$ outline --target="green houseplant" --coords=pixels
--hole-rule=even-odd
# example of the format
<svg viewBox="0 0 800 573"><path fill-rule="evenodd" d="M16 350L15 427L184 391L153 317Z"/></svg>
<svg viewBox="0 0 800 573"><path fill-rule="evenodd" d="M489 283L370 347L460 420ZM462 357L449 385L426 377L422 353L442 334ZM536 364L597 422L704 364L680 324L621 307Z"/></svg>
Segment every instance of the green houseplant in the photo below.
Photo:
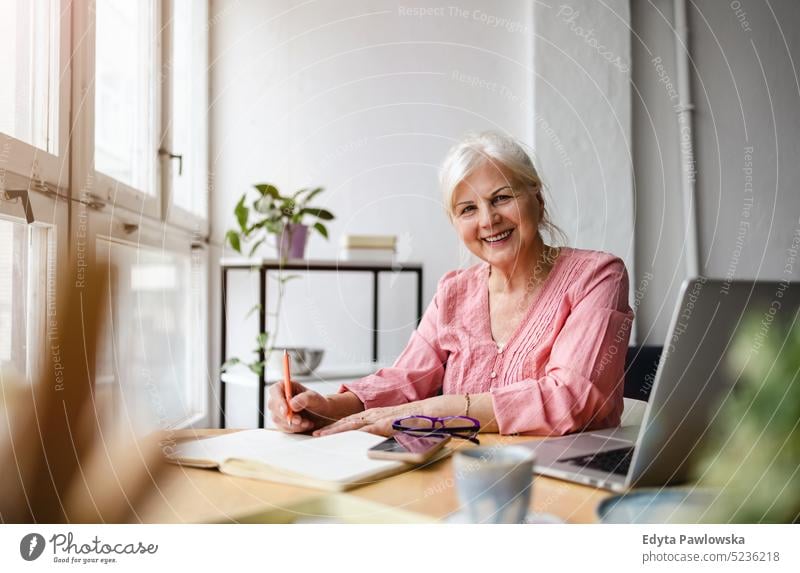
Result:
<svg viewBox="0 0 800 573"><path fill-rule="evenodd" d="M310 227L327 239L329 234L323 222L333 220L334 216L330 211L322 208L309 206L310 201L323 191L324 187L304 188L289 196L282 196L276 186L266 183L253 185L258 194L244 193L236 204L234 212L238 228L229 230L226 234L226 242L238 253L252 257L270 236L275 236L280 261L285 261L290 258L303 258L308 228L305 222L311 219L317 220ZM259 332L255 339L254 357L250 360L234 357L226 361L221 368L223 372L238 364L245 366L259 377L266 367L277 338L277 329L286 283L300 275L287 275L280 268L276 277L272 276L278 283L275 311L267 313L275 327L272 332ZM257 304L249 310L245 318L253 313L261 311L261 305ZM264 360L258 359L263 349Z"/></svg>
<svg viewBox="0 0 800 573"><path fill-rule="evenodd" d="M333 220L335 216L326 209L309 206L310 201L323 191L324 187L304 188L291 195L282 196L276 186L266 183L254 184L257 194L244 193L235 206L234 213L239 228L229 230L226 235L226 241L237 253L253 256L260 246L271 236L275 236L280 259L302 258L308 229L311 228L327 239L328 231L323 222ZM307 223L311 218L316 220L309 227Z"/></svg>

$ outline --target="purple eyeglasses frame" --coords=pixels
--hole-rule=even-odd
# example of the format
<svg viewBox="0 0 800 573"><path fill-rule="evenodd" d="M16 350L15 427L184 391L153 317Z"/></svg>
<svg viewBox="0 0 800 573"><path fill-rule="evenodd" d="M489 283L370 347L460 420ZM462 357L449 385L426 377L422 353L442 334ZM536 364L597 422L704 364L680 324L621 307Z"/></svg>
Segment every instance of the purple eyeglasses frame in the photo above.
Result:
<svg viewBox="0 0 800 573"><path fill-rule="evenodd" d="M396 420L391 424L393 429L400 432L418 434L422 428L412 428L402 424L407 420L420 418L425 419L431 422L431 429L426 433L436 435L450 435L458 438L465 439L477 445L481 444L480 443L477 435L481 427L479 420L471 417L459 415L457 416L433 417L422 415L412 415ZM445 427L445 423L450 420L463 420L470 423L470 425L451 427Z"/></svg>

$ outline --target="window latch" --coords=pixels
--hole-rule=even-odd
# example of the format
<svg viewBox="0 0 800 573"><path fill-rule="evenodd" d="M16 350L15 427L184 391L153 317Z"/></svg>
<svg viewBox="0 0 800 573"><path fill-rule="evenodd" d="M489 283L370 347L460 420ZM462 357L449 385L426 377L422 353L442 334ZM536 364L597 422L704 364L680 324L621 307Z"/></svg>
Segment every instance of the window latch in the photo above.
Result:
<svg viewBox="0 0 800 573"><path fill-rule="evenodd" d="M22 201L25 217L28 224L34 223L35 219L33 213L28 190L24 189L22 190L7 190L2 193L2 199L12 201L18 199Z"/></svg>
<svg viewBox="0 0 800 573"><path fill-rule="evenodd" d="M159 157L167 157L171 160L178 159L178 175L181 176L182 174L183 158L182 154L175 154L163 148L159 148L158 153Z"/></svg>

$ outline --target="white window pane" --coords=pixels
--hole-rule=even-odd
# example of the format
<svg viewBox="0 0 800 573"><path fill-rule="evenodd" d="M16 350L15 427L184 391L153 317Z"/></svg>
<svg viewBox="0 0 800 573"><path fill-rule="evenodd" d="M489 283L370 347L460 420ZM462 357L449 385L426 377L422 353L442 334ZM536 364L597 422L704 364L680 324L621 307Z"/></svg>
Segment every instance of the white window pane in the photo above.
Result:
<svg viewBox="0 0 800 573"><path fill-rule="evenodd" d="M26 225L0 220L0 367L5 372L12 372L17 375L25 375L27 370L26 361L25 313L26 309L24 285L26 280L27 238Z"/></svg>
<svg viewBox="0 0 800 573"><path fill-rule="evenodd" d="M45 315L48 304L54 294L54 282L46 278L55 276L53 266L55 262L54 245L48 229L0 218L0 369L3 373L29 379L36 374L44 350L45 334Z"/></svg>
<svg viewBox="0 0 800 573"><path fill-rule="evenodd" d="M183 167L180 173L176 161L172 165L172 182L173 204L203 219L207 217L207 58L208 49L207 3L194 0L173 0L173 38L171 103L172 152L183 156Z"/></svg>
<svg viewBox="0 0 800 573"><path fill-rule="evenodd" d="M196 303L196 273L192 272L193 259L189 255L101 240L97 242L98 263L109 272L110 294L107 298L106 323L101 332L101 343L98 355L98 386L105 385L105 392L111 386L115 395L116 416L139 431L145 432L174 425L198 413L198 398L203 386L203 378L198 373L196 366L205 363L204 346L196 344L198 329L193 308Z"/></svg>
<svg viewBox="0 0 800 573"><path fill-rule="evenodd" d="M0 132L4 133L53 154L57 154L58 127L59 13L57 0L0 0L0 66L3 76L0 86Z"/></svg>
<svg viewBox="0 0 800 573"><path fill-rule="evenodd" d="M156 57L157 37L155 3L151 0L96 0L95 106L95 169L147 194L154 195L157 157Z"/></svg>

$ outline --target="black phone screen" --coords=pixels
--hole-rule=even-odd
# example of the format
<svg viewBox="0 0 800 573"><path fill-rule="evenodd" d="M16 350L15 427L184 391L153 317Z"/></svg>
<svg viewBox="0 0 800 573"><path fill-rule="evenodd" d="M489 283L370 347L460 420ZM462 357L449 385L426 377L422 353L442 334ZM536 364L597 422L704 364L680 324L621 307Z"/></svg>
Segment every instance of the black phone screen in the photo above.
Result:
<svg viewBox="0 0 800 573"><path fill-rule="evenodd" d="M447 436L415 436L399 433L394 436L378 444L370 449L381 451L396 453L411 453L416 454L423 453L438 446L443 441L447 439Z"/></svg>

